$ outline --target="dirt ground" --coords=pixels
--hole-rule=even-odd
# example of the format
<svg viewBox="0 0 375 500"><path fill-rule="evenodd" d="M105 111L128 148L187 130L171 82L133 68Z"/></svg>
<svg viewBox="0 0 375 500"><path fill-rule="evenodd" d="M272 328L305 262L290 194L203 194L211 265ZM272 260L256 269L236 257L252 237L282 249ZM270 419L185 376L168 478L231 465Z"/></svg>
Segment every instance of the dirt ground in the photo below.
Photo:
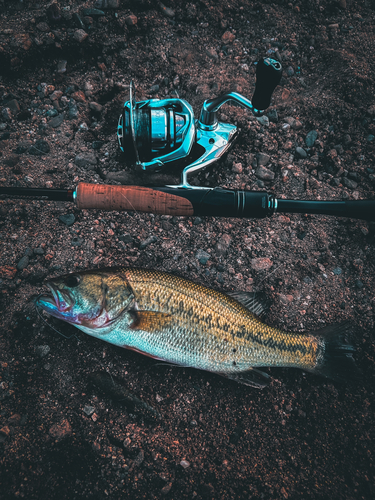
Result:
<svg viewBox="0 0 375 500"><path fill-rule="evenodd" d="M374 357L375 223L330 216L279 214L262 221L213 217L176 217L77 209L72 203L0 197L0 498L175 499L371 499L375 497L374 428ZM227 157L191 180L194 184L269 191L284 199L373 199L375 182L375 11L373 1L290 0L273 2L194 0L190 2L138 0L61 0L55 4L33 0L0 1L0 186L74 188L80 181L119 184L165 184L179 181L179 171L148 175L136 173L125 164L116 139L117 121L132 79L137 89L137 99L179 97L191 103L197 117L204 100L232 90L251 98L254 90L255 62L267 54L281 61L285 72L268 111L269 121L261 123L246 110L229 104L222 107L221 119L239 125L239 138ZM295 369L267 369L274 379L262 392L201 371L169 366L94 339L57 320L37 315L32 299L43 290L44 279L76 270L125 265L169 271L222 291L261 291L272 301L265 322L278 328L304 332L349 319L356 339L356 363L363 373L359 382L341 384Z"/></svg>

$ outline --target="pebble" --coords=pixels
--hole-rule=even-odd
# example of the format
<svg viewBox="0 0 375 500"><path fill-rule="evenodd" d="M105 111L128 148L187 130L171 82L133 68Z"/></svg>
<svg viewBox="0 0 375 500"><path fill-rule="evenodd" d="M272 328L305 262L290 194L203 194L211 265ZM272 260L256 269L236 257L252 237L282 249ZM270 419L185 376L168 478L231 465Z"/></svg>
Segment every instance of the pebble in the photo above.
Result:
<svg viewBox="0 0 375 500"><path fill-rule="evenodd" d="M159 239L155 236L153 235L151 236L145 240L143 240L140 244L139 249L142 250L148 246L149 245L156 242Z"/></svg>
<svg viewBox="0 0 375 500"><path fill-rule="evenodd" d="M67 62L66 60L59 60L57 63L57 73L61 73L59 74L66 72L66 68Z"/></svg>
<svg viewBox="0 0 375 500"><path fill-rule="evenodd" d="M88 416L90 416L94 413L95 409L93 406L86 406L83 408L83 412Z"/></svg>
<svg viewBox="0 0 375 500"><path fill-rule="evenodd" d="M75 217L74 214L66 214L59 216L59 221L63 223L68 226L72 226L73 225L75 221Z"/></svg>
<svg viewBox="0 0 375 500"><path fill-rule="evenodd" d="M224 43L233 43L233 42L235 39L235 35L229 31L226 31L222 36L221 38Z"/></svg>
<svg viewBox="0 0 375 500"><path fill-rule="evenodd" d="M41 357L44 357L49 354L50 350L51 350L50 346L46 345L38 345L40 346L36 346L35 349L36 354Z"/></svg>
<svg viewBox="0 0 375 500"><path fill-rule="evenodd" d="M138 21L137 17L133 14L131 14L125 18L125 22L127 26L134 26L136 25Z"/></svg>
<svg viewBox="0 0 375 500"><path fill-rule="evenodd" d="M167 495L170 491L172 487L172 482L170 482L164 486L161 490L161 494L163 495Z"/></svg>
<svg viewBox="0 0 375 500"><path fill-rule="evenodd" d="M14 114L16 114L20 112L20 107L18 101L15 99L11 99L11 100L7 102L7 106L11 111Z"/></svg>
<svg viewBox="0 0 375 500"><path fill-rule="evenodd" d="M72 238L71 243L72 246L79 247L83 244L84 240L81 238L76 236Z"/></svg>
<svg viewBox="0 0 375 500"><path fill-rule="evenodd" d="M312 284L313 282L311 278L307 276L303 278L303 282L307 284Z"/></svg>
<svg viewBox="0 0 375 500"><path fill-rule="evenodd" d="M24 269L28 266L29 262L29 257L26 255L24 255L19 261L16 266L19 271L23 270Z"/></svg>
<svg viewBox="0 0 375 500"><path fill-rule="evenodd" d="M186 460L181 460L180 465L185 469L189 467L190 466L190 462L189 462Z"/></svg>
<svg viewBox="0 0 375 500"><path fill-rule="evenodd" d="M358 289L362 289L364 286L365 285L361 282L363 281L357 280L356 281L356 286Z"/></svg>
<svg viewBox="0 0 375 500"><path fill-rule="evenodd" d="M257 161L257 165L260 166L264 166L270 161L270 157L268 154L262 153L258 153L256 156Z"/></svg>
<svg viewBox="0 0 375 500"><path fill-rule="evenodd" d="M375 136L373 134L369 134L366 139L369 143L370 142L374 140Z"/></svg>
<svg viewBox="0 0 375 500"><path fill-rule="evenodd" d="M41 247L37 247L36 249L35 247L33 251L35 255L44 255L44 253L45 253L43 248Z"/></svg>
<svg viewBox="0 0 375 500"><path fill-rule="evenodd" d="M270 181L268 180L273 180L275 176L275 173L263 166L259 166L256 170L255 174L258 179L265 180Z"/></svg>
<svg viewBox="0 0 375 500"><path fill-rule="evenodd" d="M269 120L268 116L264 115L260 117L258 117L256 118L259 123L264 126L267 127L269 126Z"/></svg>
<svg viewBox="0 0 375 500"><path fill-rule="evenodd" d="M88 168L93 170L95 165L97 164L97 159L94 153L87 152L89 153L79 153L75 158L75 164L80 167L88 167Z"/></svg>
<svg viewBox="0 0 375 500"><path fill-rule="evenodd" d="M49 120L48 125L53 128L56 128L60 126L64 120L64 116L63 113L62 113L55 116Z"/></svg>
<svg viewBox="0 0 375 500"><path fill-rule="evenodd" d="M96 102L90 102L89 106L91 110L95 113L100 114L102 112L103 108L103 106Z"/></svg>
<svg viewBox="0 0 375 500"><path fill-rule="evenodd" d="M98 140L97 141L93 141L91 145L92 149L97 150L101 149L102 145L103 147L104 141Z"/></svg>
<svg viewBox="0 0 375 500"><path fill-rule="evenodd" d="M47 154L50 152L50 147L47 141L46 141L42 139L38 139L29 149L29 154L40 156Z"/></svg>
<svg viewBox="0 0 375 500"><path fill-rule="evenodd" d="M287 75L288 76L290 77L294 75L294 71L293 67L289 66L288 66L285 71Z"/></svg>
<svg viewBox="0 0 375 500"><path fill-rule="evenodd" d="M270 122L275 123L277 123L279 119L278 116L277 110L275 109L271 109L267 114L267 116Z"/></svg>
<svg viewBox="0 0 375 500"><path fill-rule="evenodd" d="M358 183L353 180L350 179L346 177L343 177L341 180L342 184L346 187L350 189L354 189L357 188L358 184Z"/></svg>
<svg viewBox="0 0 375 500"><path fill-rule="evenodd" d="M307 157L307 153L303 148L299 147L297 147L295 151L297 156L298 157L302 159L308 158Z"/></svg>
<svg viewBox="0 0 375 500"><path fill-rule="evenodd" d="M255 271L267 270L271 268L273 264L273 262L268 258L253 258L255 259L251 259L251 265L252 269L257 270Z"/></svg>
<svg viewBox="0 0 375 500"><path fill-rule="evenodd" d="M77 42L81 43L88 37L88 33L87 33L82 29L77 29L74 33L74 38Z"/></svg>
<svg viewBox="0 0 375 500"><path fill-rule="evenodd" d="M335 267L337 268L333 269L333 274L336 275L341 275L342 273L342 269L339 267Z"/></svg>
<svg viewBox="0 0 375 500"><path fill-rule="evenodd" d="M232 168L232 172L239 174L243 172L243 168L242 163L233 163Z"/></svg>
<svg viewBox="0 0 375 500"><path fill-rule="evenodd" d="M162 2L159 2L159 5L162 13L166 16L171 18L175 16L175 12L174 10L170 8L165 6Z"/></svg>
<svg viewBox="0 0 375 500"><path fill-rule="evenodd" d="M56 424L49 429L49 433L55 440L59 441L71 435L72 433L72 429L70 424L68 420L64 419L60 424Z"/></svg>
<svg viewBox="0 0 375 500"><path fill-rule="evenodd" d="M215 249L217 255L220 256L224 256L227 252L229 248L231 241L231 236L228 234L223 234L219 239L216 244Z"/></svg>
<svg viewBox="0 0 375 500"><path fill-rule="evenodd" d="M212 48L207 48L206 51L206 55L207 53L208 57L216 62L219 60L219 57L216 50Z"/></svg>
<svg viewBox="0 0 375 500"><path fill-rule="evenodd" d="M70 99L68 103L68 119L72 120L78 117L79 113L76 103L74 99Z"/></svg>
<svg viewBox="0 0 375 500"><path fill-rule="evenodd" d="M94 7L100 9L117 9L120 5L120 0L96 0Z"/></svg>
<svg viewBox="0 0 375 500"><path fill-rule="evenodd" d="M93 8L84 8L82 12L83 16L96 17L106 16L105 15L105 13L101 10Z"/></svg>
<svg viewBox="0 0 375 500"><path fill-rule="evenodd" d="M312 130L306 135L305 142L307 147L312 147L314 144L318 136L318 134L316 130Z"/></svg>
<svg viewBox="0 0 375 500"><path fill-rule="evenodd" d="M198 249L197 254L196 252L195 258L201 263L199 264L205 265L209 259L210 259L211 255L202 249Z"/></svg>

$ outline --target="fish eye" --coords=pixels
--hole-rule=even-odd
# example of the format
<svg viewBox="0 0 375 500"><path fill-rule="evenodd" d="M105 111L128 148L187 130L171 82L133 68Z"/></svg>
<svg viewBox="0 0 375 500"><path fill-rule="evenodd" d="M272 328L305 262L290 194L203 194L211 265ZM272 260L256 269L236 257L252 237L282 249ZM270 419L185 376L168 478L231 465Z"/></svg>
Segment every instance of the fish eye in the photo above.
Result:
<svg viewBox="0 0 375 500"><path fill-rule="evenodd" d="M69 287L71 288L75 287L79 284L80 280L80 279L78 276L74 275L68 275L64 280L64 284Z"/></svg>

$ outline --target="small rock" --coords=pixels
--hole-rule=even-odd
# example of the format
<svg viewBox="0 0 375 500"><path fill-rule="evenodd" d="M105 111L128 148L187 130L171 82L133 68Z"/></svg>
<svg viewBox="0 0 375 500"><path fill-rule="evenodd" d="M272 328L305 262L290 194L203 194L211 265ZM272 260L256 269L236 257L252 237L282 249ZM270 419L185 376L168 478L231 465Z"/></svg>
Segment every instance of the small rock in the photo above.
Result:
<svg viewBox="0 0 375 500"><path fill-rule="evenodd" d="M24 255L19 261L16 266L19 271L23 270L24 269L28 266L29 262L29 257L26 255Z"/></svg>
<svg viewBox="0 0 375 500"><path fill-rule="evenodd" d="M209 259L210 259L211 255L202 249L198 249L197 254L196 252L195 258L203 265L205 265Z"/></svg>
<svg viewBox="0 0 375 500"><path fill-rule="evenodd" d="M318 134L316 130L311 130L307 135L305 139L306 146L308 147L312 147L314 144L318 136Z"/></svg>
<svg viewBox="0 0 375 500"><path fill-rule="evenodd" d="M235 39L235 35L229 31L226 31L222 36L221 38L224 43L233 43L233 42Z"/></svg>
<svg viewBox="0 0 375 500"><path fill-rule="evenodd" d="M88 36L88 32L87 34L83 29L77 29L74 33L74 38L78 43L82 43Z"/></svg>
<svg viewBox="0 0 375 500"><path fill-rule="evenodd" d="M71 241L71 245L75 247L80 247L83 243L84 239L77 236L74 236Z"/></svg>
<svg viewBox="0 0 375 500"><path fill-rule="evenodd" d="M302 159L307 158L307 153L303 148L299 147L297 147L295 151L297 157Z"/></svg>
<svg viewBox="0 0 375 500"><path fill-rule="evenodd" d="M366 138L366 139L368 142L372 142L374 140L375 136L373 134L369 134Z"/></svg>
<svg viewBox="0 0 375 500"><path fill-rule="evenodd" d="M167 495L170 491L172 487L172 482L170 482L164 486L161 490L161 494L163 495Z"/></svg>
<svg viewBox="0 0 375 500"><path fill-rule="evenodd" d="M94 413L95 409L93 406L85 406L83 410L83 411L87 416L91 416Z"/></svg>
<svg viewBox="0 0 375 500"><path fill-rule="evenodd" d="M363 282L359 280L356 280L356 286L358 289L362 289L364 286Z"/></svg>
<svg viewBox="0 0 375 500"><path fill-rule="evenodd" d="M75 158L75 164L80 167L87 167L90 169L94 169L94 167L97 163L97 159L94 153L88 153L90 152L86 153L79 153Z"/></svg>
<svg viewBox="0 0 375 500"><path fill-rule="evenodd" d="M44 255L44 253L45 253L43 248L42 247L38 247L33 249L33 253L36 255Z"/></svg>
<svg viewBox="0 0 375 500"><path fill-rule="evenodd" d="M259 166L256 170L255 174L259 179L268 181L274 179L275 175L272 171L263 166Z"/></svg>
<svg viewBox="0 0 375 500"><path fill-rule="evenodd" d="M342 274L342 269L340 267L336 267L338 268L333 269L333 273L334 275L338 275Z"/></svg>
<svg viewBox="0 0 375 500"><path fill-rule="evenodd" d="M175 12L174 10L170 8L165 6L163 3L159 2L160 9L162 13L166 16L171 18L175 16Z"/></svg>
<svg viewBox="0 0 375 500"><path fill-rule="evenodd" d="M100 8L107 9L117 9L120 5L120 0L96 0L95 5L94 3L95 8L102 9Z"/></svg>
<svg viewBox="0 0 375 500"><path fill-rule="evenodd" d="M125 18L125 22L127 26L134 26L136 25L138 21L137 17L133 14L131 14Z"/></svg>
<svg viewBox="0 0 375 500"><path fill-rule="evenodd" d="M257 270L255 271L267 270L271 268L273 264L273 262L268 258L253 258L255 259L251 259L251 265L252 269Z"/></svg>
<svg viewBox="0 0 375 500"><path fill-rule="evenodd" d="M294 75L294 71L293 67L289 66L288 66L285 71L287 75L288 76L290 77Z"/></svg>
<svg viewBox="0 0 375 500"><path fill-rule="evenodd" d="M217 52L214 48L207 48L206 51L206 55L207 53L208 57L216 62L220 59L219 58Z"/></svg>
<svg viewBox="0 0 375 500"><path fill-rule="evenodd" d="M227 252L229 248L231 241L231 236L227 234L223 234L219 239L215 247L216 254L219 256L224 256Z"/></svg>
<svg viewBox="0 0 375 500"><path fill-rule="evenodd" d="M11 110L7 107L3 108L3 109L1 113L2 117L5 121L11 121L12 119L12 115Z"/></svg>
<svg viewBox="0 0 375 500"><path fill-rule="evenodd" d="M57 64L57 73L64 73L66 72L66 68L67 62L66 60L59 60Z"/></svg>
<svg viewBox="0 0 375 500"><path fill-rule="evenodd" d="M48 125L53 128L56 128L60 126L64 120L64 116L63 113L61 113L54 117L49 120Z"/></svg>
<svg viewBox="0 0 375 500"><path fill-rule="evenodd" d="M269 119L266 115L262 115L264 116L258 117L256 118L259 123L264 126L267 127L269 126Z"/></svg>
<svg viewBox="0 0 375 500"><path fill-rule="evenodd" d="M20 112L20 107L18 101L15 99L11 99L11 100L7 102L7 106L11 111L14 114L16 114Z"/></svg>
<svg viewBox="0 0 375 500"><path fill-rule="evenodd" d="M55 440L59 441L71 435L72 433L72 429L70 424L68 420L64 419L60 424L57 424L53 426L49 429L49 433Z"/></svg>
<svg viewBox="0 0 375 500"><path fill-rule="evenodd" d="M38 345L40 346L36 346L34 350L35 350L36 354L41 357L45 357L50 352L51 348L47 345Z"/></svg>
<svg viewBox="0 0 375 500"><path fill-rule="evenodd" d="M232 172L237 173L239 174L243 172L243 170L242 163L233 163L232 168Z"/></svg>
<svg viewBox="0 0 375 500"><path fill-rule="evenodd" d="M102 145L103 147L104 141L98 140L95 141L93 141L91 145L92 149L97 150L101 149Z"/></svg>
<svg viewBox="0 0 375 500"><path fill-rule="evenodd" d="M267 114L267 116L270 122L275 123L277 123L279 118L278 119L278 114L276 109L271 109Z"/></svg>
<svg viewBox="0 0 375 500"><path fill-rule="evenodd" d="M284 88L282 92L282 93L281 97L282 101L286 101L289 98L290 94L290 90L286 88Z"/></svg>
<svg viewBox="0 0 375 500"><path fill-rule="evenodd" d="M156 242L159 239L155 236L153 235L151 236L145 240L143 240L140 244L139 249L142 250L148 246L149 245Z"/></svg>
<svg viewBox="0 0 375 500"><path fill-rule="evenodd" d="M68 226L72 226L73 225L75 221L75 217L74 214L66 214L59 216L59 220L63 223Z"/></svg>
<svg viewBox="0 0 375 500"><path fill-rule="evenodd" d="M350 189L354 189L357 188L358 184L358 183L353 180L350 179L346 177L343 177L341 180L342 184L346 187Z"/></svg>
<svg viewBox="0 0 375 500"><path fill-rule="evenodd" d="M79 115L79 111L76 104L75 100L71 98L68 103L68 119L72 120L78 117Z"/></svg>
<svg viewBox="0 0 375 500"><path fill-rule="evenodd" d="M189 462L186 460L181 460L180 465L185 469L189 467L190 466L190 462Z"/></svg>
<svg viewBox="0 0 375 500"><path fill-rule="evenodd" d="M102 110L103 110L103 106L96 102L90 102L89 106L92 111L97 114L101 114Z"/></svg>
<svg viewBox="0 0 375 500"><path fill-rule="evenodd" d="M150 93L153 94L157 93L160 89L160 86L157 84L153 85L152 85L150 89Z"/></svg>
<svg viewBox="0 0 375 500"><path fill-rule="evenodd" d="M270 160L270 156L264 153L258 153L256 156L257 161L257 165L260 166L265 166Z"/></svg>

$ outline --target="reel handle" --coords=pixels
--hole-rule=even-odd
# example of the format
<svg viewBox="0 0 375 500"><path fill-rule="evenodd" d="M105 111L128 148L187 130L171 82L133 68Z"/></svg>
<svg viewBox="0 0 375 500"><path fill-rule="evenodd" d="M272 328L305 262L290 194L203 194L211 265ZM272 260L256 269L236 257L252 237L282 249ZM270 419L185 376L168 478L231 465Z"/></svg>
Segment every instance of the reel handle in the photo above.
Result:
<svg viewBox="0 0 375 500"><path fill-rule="evenodd" d="M252 100L253 107L257 110L262 111L268 108L270 104L273 91L280 82L282 74L282 66L278 61L268 58L260 60L257 65L256 72L256 82L254 94Z"/></svg>

